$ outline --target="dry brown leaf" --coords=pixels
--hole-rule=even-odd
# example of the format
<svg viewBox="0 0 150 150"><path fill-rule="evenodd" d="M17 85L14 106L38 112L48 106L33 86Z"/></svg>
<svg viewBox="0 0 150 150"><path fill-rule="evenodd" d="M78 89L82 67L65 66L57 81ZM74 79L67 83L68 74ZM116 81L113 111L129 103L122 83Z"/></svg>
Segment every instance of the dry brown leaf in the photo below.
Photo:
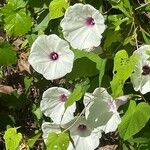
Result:
<svg viewBox="0 0 150 150"><path fill-rule="evenodd" d="M29 150L29 147L24 143L23 143L19 146L19 150Z"/></svg>
<svg viewBox="0 0 150 150"><path fill-rule="evenodd" d="M15 89L14 89L10 86L4 85L0 85L0 93L10 94L11 93L15 91Z"/></svg>
<svg viewBox="0 0 150 150"><path fill-rule="evenodd" d="M13 43L13 44L18 51L20 46L23 42L20 38L17 38Z"/></svg>
<svg viewBox="0 0 150 150"><path fill-rule="evenodd" d="M101 147L97 150L116 150L117 146L118 145L107 145L105 146Z"/></svg>
<svg viewBox="0 0 150 150"><path fill-rule="evenodd" d="M21 53L19 57L18 63L18 67L21 72L26 71L30 74L31 74L30 67L30 65L27 58L27 54L25 53Z"/></svg>

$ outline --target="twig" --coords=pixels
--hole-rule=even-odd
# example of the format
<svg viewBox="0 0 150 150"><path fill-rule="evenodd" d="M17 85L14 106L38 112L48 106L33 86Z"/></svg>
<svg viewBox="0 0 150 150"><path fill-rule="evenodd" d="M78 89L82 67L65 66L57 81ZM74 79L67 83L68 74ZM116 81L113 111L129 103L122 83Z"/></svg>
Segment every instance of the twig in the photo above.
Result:
<svg viewBox="0 0 150 150"><path fill-rule="evenodd" d="M141 9L141 8L146 6L146 5L150 4L150 2L147 3L142 5L134 9L136 10Z"/></svg>

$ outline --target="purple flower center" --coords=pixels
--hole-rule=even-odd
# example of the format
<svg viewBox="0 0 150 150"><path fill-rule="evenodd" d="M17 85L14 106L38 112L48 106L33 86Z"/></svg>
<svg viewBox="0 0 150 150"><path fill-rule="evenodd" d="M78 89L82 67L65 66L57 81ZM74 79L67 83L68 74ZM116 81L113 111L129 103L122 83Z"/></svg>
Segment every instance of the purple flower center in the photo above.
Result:
<svg viewBox="0 0 150 150"><path fill-rule="evenodd" d="M54 61L58 59L59 57L58 53L54 52L52 52L49 54L49 58Z"/></svg>
<svg viewBox="0 0 150 150"><path fill-rule="evenodd" d="M95 24L95 22L93 18L91 17L87 17L86 20L86 25L89 26L94 26Z"/></svg>
<svg viewBox="0 0 150 150"><path fill-rule="evenodd" d="M142 75L146 75L150 74L150 67L147 65L146 65L142 67L143 73L142 71Z"/></svg>
<svg viewBox="0 0 150 150"><path fill-rule="evenodd" d="M83 124L81 124L78 126L78 130L82 131L82 132L86 130L87 128L87 126Z"/></svg>
<svg viewBox="0 0 150 150"><path fill-rule="evenodd" d="M61 102L65 102L67 100L67 96L64 94L63 93L60 97L60 100Z"/></svg>

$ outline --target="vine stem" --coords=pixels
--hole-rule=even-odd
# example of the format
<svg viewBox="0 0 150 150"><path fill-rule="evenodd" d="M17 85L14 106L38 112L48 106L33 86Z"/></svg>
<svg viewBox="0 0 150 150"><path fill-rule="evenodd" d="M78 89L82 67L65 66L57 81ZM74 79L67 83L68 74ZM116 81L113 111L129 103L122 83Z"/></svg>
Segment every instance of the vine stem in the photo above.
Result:
<svg viewBox="0 0 150 150"><path fill-rule="evenodd" d="M150 4L150 2L147 3L142 5L134 9L136 10L141 9L141 8L146 6L146 5Z"/></svg>
<svg viewBox="0 0 150 150"><path fill-rule="evenodd" d="M135 23L133 19L133 25L135 30L134 31L134 36L136 44L137 50L138 48L138 44L137 35L136 30L137 32L138 27L135 26Z"/></svg>
<svg viewBox="0 0 150 150"><path fill-rule="evenodd" d="M150 34L146 31L140 26L140 30L142 31L149 36L150 36Z"/></svg>

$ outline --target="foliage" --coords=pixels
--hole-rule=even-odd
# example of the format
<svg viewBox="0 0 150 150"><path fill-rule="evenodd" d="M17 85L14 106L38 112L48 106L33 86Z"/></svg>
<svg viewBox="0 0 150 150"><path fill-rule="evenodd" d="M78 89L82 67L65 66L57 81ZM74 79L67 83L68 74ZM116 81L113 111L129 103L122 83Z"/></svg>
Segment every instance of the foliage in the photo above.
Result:
<svg viewBox="0 0 150 150"><path fill-rule="evenodd" d="M50 3L49 8L50 13L49 18L51 19L55 19L63 16L65 11L69 6L69 2L68 2L65 0L54 0Z"/></svg>
<svg viewBox="0 0 150 150"><path fill-rule="evenodd" d="M130 138L135 134L139 132L146 124L149 121L150 117L150 106L144 102L142 102L139 104L137 106L135 101L130 101L130 104L128 109L124 116L123 116L121 124L119 126L119 132L121 137L125 140L129 139Z"/></svg>
<svg viewBox="0 0 150 150"><path fill-rule="evenodd" d="M125 82L131 75L134 69L134 67L138 58L136 55L132 55L129 59L128 56L128 55L126 51L124 50L120 50L120 51L116 53L114 60L114 64L113 73L114 73L112 82L111 83L112 93L115 98L119 96L123 95L123 86Z"/></svg>
<svg viewBox="0 0 150 150"><path fill-rule="evenodd" d="M0 59L0 65L6 65L15 64L17 60L16 55L16 53L14 49L9 43L5 42L0 42L0 54L1 52Z"/></svg>
<svg viewBox="0 0 150 150"><path fill-rule="evenodd" d="M17 133L17 130L14 128L8 128L4 135L4 137L6 145L6 150L16 150L18 148L22 138L22 134L21 133Z"/></svg>
<svg viewBox="0 0 150 150"><path fill-rule="evenodd" d="M71 91L71 93L64 104L65 110L75 102L77 106L76 114L82 117L83 98L86 93L92 92L98 87L105 87L114 99L119 99L118 96L128 95L132 95L131 99L118 109L122 120L118 128L119 135L116 141L117 145L121 145L121 149L135 149L139 150L150 149L150 138L149 134L150 116L150 100L149 102L150 93L143 94L134 90L134 86L131 82L130 78L132 75L139 58L134 52L135 50L143 45L150 45L150 0L143 1L119 0L100 1L90 0L2 0L0 3L0 108L0 138L5 140L0 145L0 149L15 150L24 145L26 149L36 149L42 145L42 148L52 150L56 148L59 150L66 150L70 141L70 134L65 132L57 133L53 132L49 134L47 141L45 144L42 136L41 126L44 121L51 121L51 119L42 115L40 108L40 102L44 91L51 87L57 86L65 88ZM98 47L94 47L94 51L86 51L70 47L75 56L72 71L60 79L49 81L35 71L30 66L28 59L32 45L36 38L42 34L50 35L55 34L65 40L60 23L68 7L77 3L89 4L93 6L104 16L106 28L102 36L101 43ZM109 143L104 136L102 141Z"/></svg>
<svg viewBox="0 0 150 150"><path fill-rule="evenodd" d="M69 144L69 137L67 133L65 133L57 134L53 132L49 134L46 144L47 148L47 150L52 150L56 149L61 150L66 150Z"/></svg>
<svg viewBox="0 0 150 150"><path fill-rule="evenodd" d="M24 1L22 0L17 1L15 0L9 0L8 2L1 10L4 16L5 25L4 27L7 33L8 34L13 36L17 36L22 35L28 32L32 25L31 17L26 12L25 5L26 5Z"/></svg>

